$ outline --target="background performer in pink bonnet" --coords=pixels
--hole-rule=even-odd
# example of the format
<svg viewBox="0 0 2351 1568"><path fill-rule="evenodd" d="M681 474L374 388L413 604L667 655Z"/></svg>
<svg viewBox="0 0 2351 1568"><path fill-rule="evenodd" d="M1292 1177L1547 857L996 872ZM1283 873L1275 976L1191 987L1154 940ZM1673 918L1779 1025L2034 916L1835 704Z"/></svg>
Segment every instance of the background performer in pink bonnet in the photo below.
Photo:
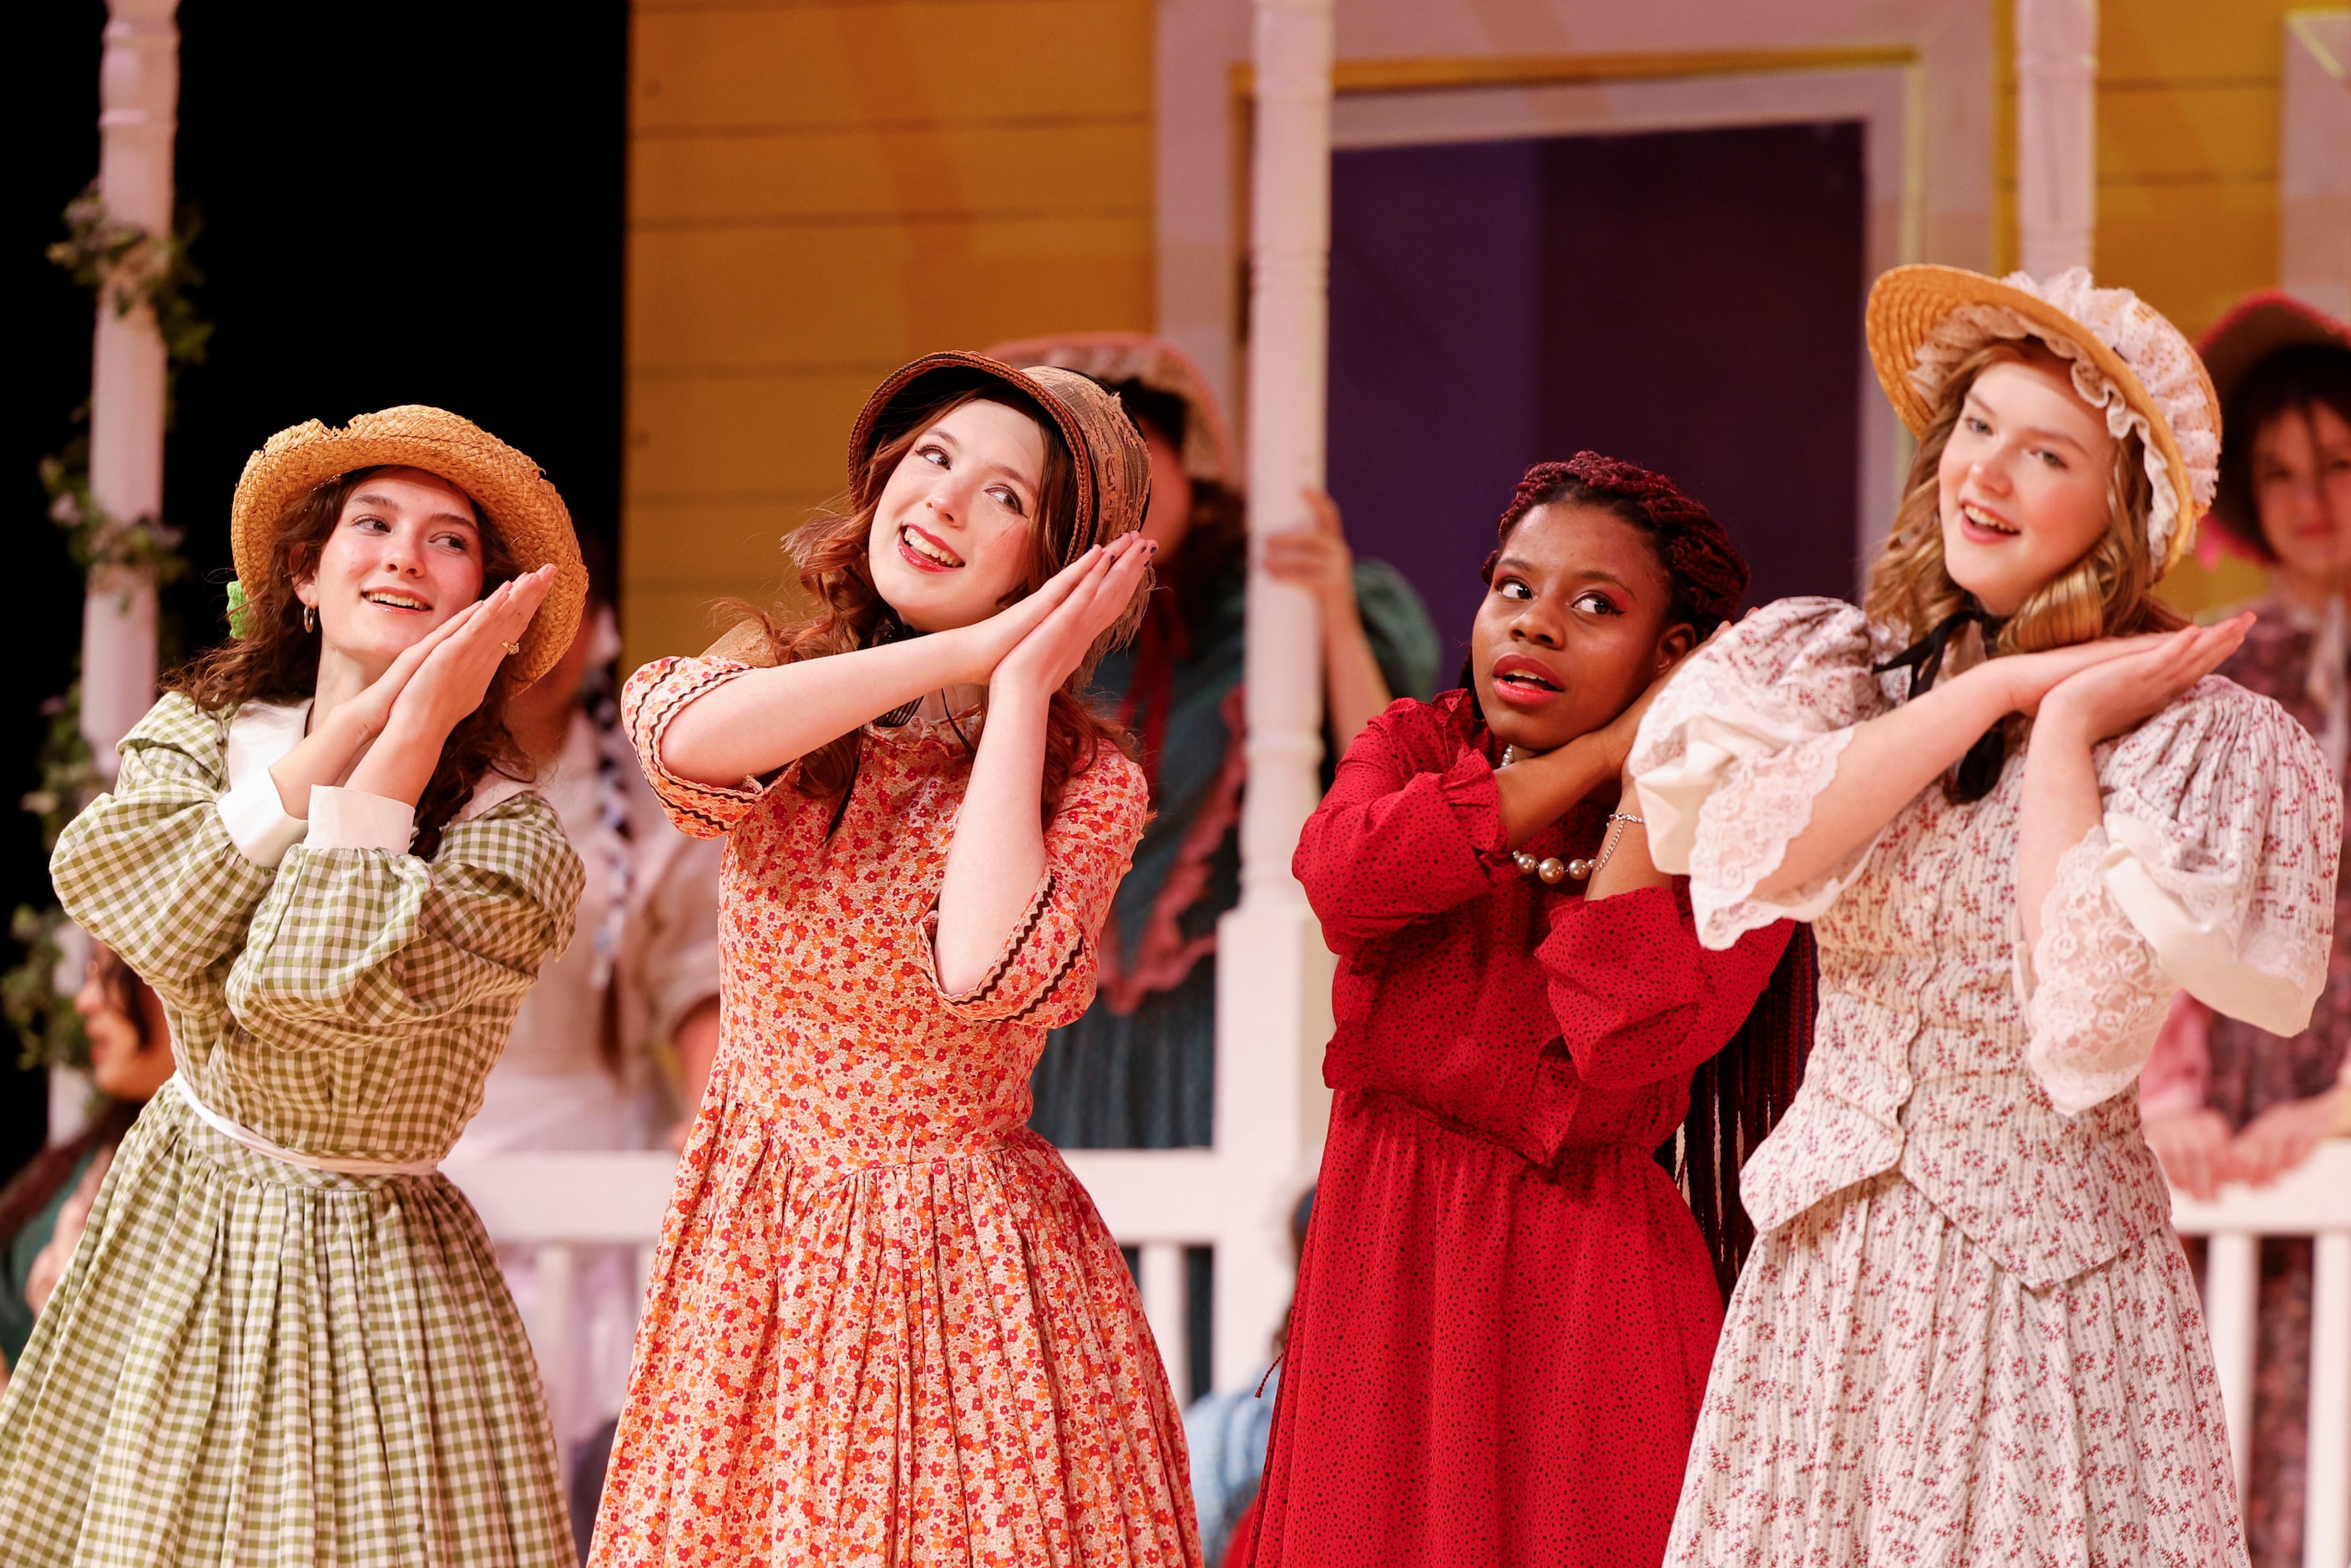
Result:
<svg viewBox="0 0 2351 1568"><path fill-rule="evenodd" d="M1712 1152L1761 1136L1768 1091L1791 1092L1809 1011L1810 960L1785 923L1768 924L1720 953L1698 944L1686 893L1649 862L1643 823L1620 799L1622 769L1641 713L1670 668L1737 609L1749 568L1707 510L1658 475L1590 453L1529 470L1501 517L1464 689L1393 705L1358 737L1302 836L1294 865L1341 964L1324 1074L1337 1093L1301 1273L1254 1541L1245 1520L1228 1560L1271 1567L1531 1563L1652 1568L1661 1553L1711 1354L1742 1220L1725 1210ZM1740 1031L1786 953L1776 995L1705 1085L1689 1129L1703 1228L1656 1156L1691 1108L1692 1073Z"/></svg>
<svg viewBox="0 0 2351 1568"><path fill-rule="evenodd" d="M1029 1078L1047 1030L1076 1019L1094 994L1096 934L1144 823L1145 785L1120 735L1077 697L1096 659L1142 615L1154 547L1136 533L1149 497L1149 455L1118 399L1084 376L949 352L906 365L876 391L852 432L848 504L792 540L815 613L791 628L750 622L710 657L655 661L625 687L623 716L658 794L687 832L729 835L720 894L721 1043L665 1221L591 1557L598 1568L922 1563L1190 1568L1199 1561L1180 1419L1124 1260L1082 1190L1029 1120Z"/></svg>
<svg viewBox="0 0 2351 1568"><path fill-rule="evenodd" d="M2334 320L2283 292L2265 291L2241 302L2199 342L2226 421L2218 488L2208 523L2225 541L2269 566L2268 591L2246 606L2257 620L2220 674L2278 703L2316 737L2340 779L2351 766L2351 324ZM2185 991L2178 996L2140 1082L2143 1129L2176 1188L2207 1199L2226 1181L2265 1186L2304 1162L2325 1137L2351 1133L2351 878L2337 877L2335 933L2326 986L2304 1030L2287 1038L2213 1012ZM2304 1560L2314 1248L2307 1236L2262 1240L2249 1463L2242 1508L2252 1568L2299 1568ZM2189 1241L2189 1260L2200 1265L2201 1242Z"/></svg>
<svg viewBox="0 0 2351 1568"><path fill-rule="evenodd" d="M2168 1219L2169 1194L2140 1130L2135 1083L2175 991L2281 1034L2301 1030L2326 977L2341 795L2320 747L2277 704L2211 676L2250 622L2188 628L2150 591L2184 552L2213 491L2220 415L2203 367L2183 337L2143 301L2075 269L2044 282L1914 266L1881 277L1867 306L1867 340L1883 386L1920 446L1864 611L1830 599L1787 600L1760 610L1692 658L1650 707L1630 761L1658 862L1687 871L1701 941L1714 948L1789 916L1815 923L1821 1002L1802 1092L1740 1177L1760 1235L1730 1303L1666 1560L1672 1564L2244 1563L2224 1418L2195 1283Z"/></svg>

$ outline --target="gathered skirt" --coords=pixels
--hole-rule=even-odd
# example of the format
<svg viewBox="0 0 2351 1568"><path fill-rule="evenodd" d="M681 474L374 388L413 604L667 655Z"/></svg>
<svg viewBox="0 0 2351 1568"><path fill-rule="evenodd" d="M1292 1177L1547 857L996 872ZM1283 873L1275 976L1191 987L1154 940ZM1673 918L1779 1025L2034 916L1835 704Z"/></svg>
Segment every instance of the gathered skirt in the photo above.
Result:
<svg viewBox="0 0 2351 1568"><path fill-rule="evenodd" d="M2219 1390L2194 1281L2177 1239L2168 1228L2150 1233L2108 1262L2045 1290L2030 1289L1949 1222L1918 1189L1891 1172L1829 1198L1758 1241L1735 1291L1705 1398L1666 1559L1672 1565L1771 1565L2163 1564L2169 1568L2241 1568L2245 1559Z"/></svg>
<svg viewBox="0 0 2351 1568"><path fill-rule="evenodd" d="M1648 1152L1621 1142L1573 1147L1546 1170L1395 1095L1342 1090L1334 1106L1292 1320L1250 1557L1251 1568L1477 1568L1501 1563L1567 1568L1656 1568L1722 1318L1720 1298L1698 1229L1679 1193Z"/></svg>
<svg viewBox="0 0 2351 1568"><path fill-rule="evenodd" d="M0 1404L0 1561L13 1568L332 1564L340 1568L552 1568L575 1563L536 1363L477 1216L440 1176L356 1177L298 1169L253 1153L201 1124L175 1092L157 1097L126 1138L76 1251Z"/></svg>
<svg viewBox="0 0 2351 1568"><path fill-rule="evenodd" d="M1025 1129L1006 1130L969 1151L867 1165L795 1156L789 1123L734 1082L723 1061L686 1146L653 1276L590 1558L596 1568L726 1568L946 1563L1027 1568L1196 1568L1199 1556L1181 1421L1124 1260L1082 1189L1050 1145Z"/></svg>

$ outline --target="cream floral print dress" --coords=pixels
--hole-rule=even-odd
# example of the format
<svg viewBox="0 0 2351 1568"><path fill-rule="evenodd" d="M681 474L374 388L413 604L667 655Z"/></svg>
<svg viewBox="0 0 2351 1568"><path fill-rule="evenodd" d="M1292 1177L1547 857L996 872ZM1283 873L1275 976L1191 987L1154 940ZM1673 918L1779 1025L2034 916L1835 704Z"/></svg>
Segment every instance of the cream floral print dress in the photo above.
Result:
<svg viewBox="0 0 2351 1568"><path fill-rule="evenodd" d="M575 1562L532 1353L475 1214L433 1166L457 1138L540 964L568 943L582 871L546 802L503 779L484 786L428 860L391 846L366 819L395 802L317 789L307 824L283 815L267 768L300 739L308 705L246 705L233 723L170 695L122 742L120 777L59 840L51 871L68 913L118 952L164 999L179 1069L126 1137L76 1252L0 1405L0 1561L10 1568L331 1564L338 1568L549 1568ZM318 1158L378 1174L308 1168Z"/></svg>
<svg viewBox="0 0 2351 1568"><path fill-rule="evenodd" d="M2274 703L2213 676L2095 754L2104 822L2061 858L2040 941L2027 951L2015 914L2022 748L1985 799L1959 804L1931 786L1834 874L1776 904L1760 895L1859 724L1896 706L1907 674L1871 673L1896 647L1850 604L1792 599L1760 610L1696 655L1649 711L1632 756L1662 863L1686 863L1702 942L1716 947L1779 917L1813 921L1823 974L1815 1042L1799 1097L1741 1172L1741 1195L1761 1234L1730 1301L1667 1557L1672 1564L2243 1563L2224 1421L2195 1286L2168 1219L2168 1188L2139 1132L2135 1079L2176 988L2281 1034L2298 1030L2327 973L2342 806L2331 768L2309 735Z"/></svg>

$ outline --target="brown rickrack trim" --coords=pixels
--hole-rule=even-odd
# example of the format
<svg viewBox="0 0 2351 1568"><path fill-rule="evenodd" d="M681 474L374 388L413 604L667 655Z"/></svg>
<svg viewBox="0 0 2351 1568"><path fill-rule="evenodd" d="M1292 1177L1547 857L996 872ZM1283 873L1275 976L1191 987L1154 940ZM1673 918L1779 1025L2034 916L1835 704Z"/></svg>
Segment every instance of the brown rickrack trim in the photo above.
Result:
<svg viewBox="0 0 2351 1568"><path fill-rule="evenodd" d="M1036 930L1058 884L1059 873L1050 871L1013 932L1009 935L996 964L976 989L946 998L955 1005L967 1007L983 1003L999 989L1019 954ZM934 979L935 983L935 925L932 931Z"/></svg>
<svg viewBox="0 0 2351 1568"><path fill-rule="evenodd" d="M704 669L681 688L665 689L678 664L688 662L673 654L665 660L668 666L623 713L623 726L634 747L641 728L646 737L639 755L674 793L664 792L664 799L674 810L723 833L730 824L693 802L709 799L737 800L757 799L759 791L707 785L678 777L661 761L660 746L667 727L685 706L726 680L751 667L731 661L722 662L725 667ZM662 705L648 722L643 716L658 698Z"/></svg>
<svg viewBox="0 0 2351 1568"><path fill-rule="evenodd" d="M1019 1021L1038 1009L1052 998L1077 966L1085 953L1085 943L1074 944L1035 998L1028 1004L1010 1016L1006 1021Z"/></svg>

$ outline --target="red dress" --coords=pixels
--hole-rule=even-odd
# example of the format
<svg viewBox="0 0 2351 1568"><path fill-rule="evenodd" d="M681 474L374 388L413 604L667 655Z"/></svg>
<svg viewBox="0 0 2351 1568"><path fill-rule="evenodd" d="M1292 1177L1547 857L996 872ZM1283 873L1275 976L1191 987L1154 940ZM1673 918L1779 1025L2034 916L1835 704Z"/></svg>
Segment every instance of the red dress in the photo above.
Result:
<svg viewBox="0 0 2351 1568"><path fill-rule="evenodd" d="M1292 1564L1656 1564L1661 1559L1724 1310L1699 1231L1675 1184L1653 1155L1685 1116L1691 1071L1736 1031L1766 984L1792 929L1778 924L1718 953L1699 947L1681 885L1590 902L1518 873L1505 848L1489 735L1458 691L1392 706L1358 737L1301 839L1294 865L1340 962L1325 1077L1337 1092L1290 1333L1252 1555L1254 1568ZM1525 846L1539 854L1590 854L1605 812L1584 807Z"/></svg>

